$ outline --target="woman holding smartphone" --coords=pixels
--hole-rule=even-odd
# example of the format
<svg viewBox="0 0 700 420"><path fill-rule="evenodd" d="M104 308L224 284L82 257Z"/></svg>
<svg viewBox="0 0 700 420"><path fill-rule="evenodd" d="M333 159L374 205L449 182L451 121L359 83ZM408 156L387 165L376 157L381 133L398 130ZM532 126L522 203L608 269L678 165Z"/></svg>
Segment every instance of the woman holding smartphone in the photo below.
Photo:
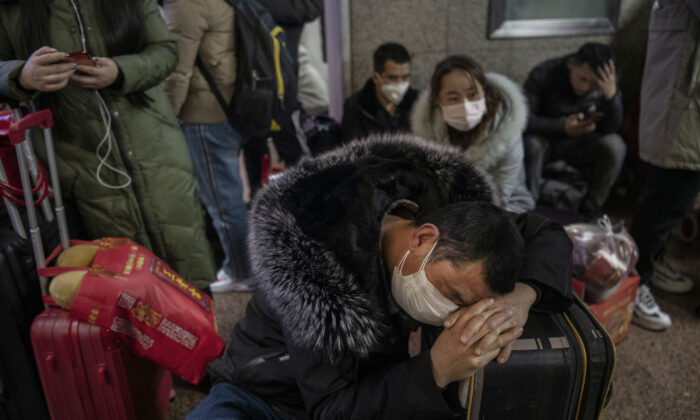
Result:
<svg viewBox="0 0 700 420"><path fill-rule="evenodd" d="M200 288L206 287L214 278L215 272L210 246L206 239L202 213L197 196L189 155L177 122L160 84L177 64L176 46L161 17L155 0L13 0L2 0L0 7L0 95L19 101L33 100L39 108L51 108L55 115L56 151L62 187L68 196L74 197L89 238L106 236L127 237L151 249L168 263L182 276ZM94 66L84 60L90 54Z"/></svg>

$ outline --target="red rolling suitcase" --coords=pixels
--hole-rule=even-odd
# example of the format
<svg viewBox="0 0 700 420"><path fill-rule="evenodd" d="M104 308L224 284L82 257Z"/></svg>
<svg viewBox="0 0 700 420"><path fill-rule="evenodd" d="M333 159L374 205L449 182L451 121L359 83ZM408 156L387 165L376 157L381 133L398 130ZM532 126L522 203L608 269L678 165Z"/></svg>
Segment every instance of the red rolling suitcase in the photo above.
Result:
<svg viewBox="0 0 700 420"><path fill-rule="evenodd" d="M67 311L57 308L49 308L40 314L34 321L31 328L31 338L42 384L52 420L66 419L77 420L84 419L119 420L142 419L165 419L173 380L170 372L132 354L113 332L72 318Z"/></svg>
<svg viewBox="0 0 700 420"><path fill-rule="evenodd" d="M49 412L53 420L68 419L72 420L115 419L123 420L140 419L165 419L172 383L172 377L170 372L146 360L133 355L115 333L71 317L68 311L52 307L45 310L34 319L30 333L32 346ZM45 264L43 244L34 205L34 194L40 185L30 172L27 163L31 161L31 151L29 129L39 125L43 130L53 189L59 235L65 249L69 246L68 232L60 190L50 128L54 125L50 110L42 110L10 123L8 132L11 144L16 149L30 230L26 233L31 239L36 266L41 269ZM42 294L47 295L48 278L39 277ZM41 200L46 197L46 184ZM13 227L21 225L13 222Z"/></svg>

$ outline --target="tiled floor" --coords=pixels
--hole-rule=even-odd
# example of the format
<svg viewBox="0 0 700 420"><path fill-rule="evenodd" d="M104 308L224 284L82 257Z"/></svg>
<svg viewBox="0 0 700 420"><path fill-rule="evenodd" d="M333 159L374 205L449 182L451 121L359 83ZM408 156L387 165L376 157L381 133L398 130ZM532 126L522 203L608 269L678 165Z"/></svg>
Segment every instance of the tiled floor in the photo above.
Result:
<svg viewBox="0 0 700 420"><path fill-rule="evenodd" d="M614 376L612 398L603 418L607 420L670 419L700 419L700 319L693 317L693 309L700 304L700 236L690 245L673 238L666 251L675 265L695 280L697 286L691 293L683 295L673 295L659 291L653 291L661 307L670 314L674 324L668 331L661 333L650 332L632 325L628 339L617 346L617 363ZM229 334L234 324L243 314L250 294L241 293L215 294L217 317L219 321L223 339L228 342ZM183 419L189 411L205 397L203 393L176 386L177 396L171 405L167 419Z"/></svg>
<svg viewBox="0 0 700 420"><path fill-rule="evenodd" d="M674 239L668 245L666 254L671 256L675 266L694 279L696 287L689 294L675 295L653 289L658 305L672 317L673 325L668 331L661 333L651 332L632 325L628 339L617 346L617 363L614 379L613 397L603 419L609 420L670 419L700 419L700 319L693 316L693 311L700 303L700 237L690 244Z"/></svg>

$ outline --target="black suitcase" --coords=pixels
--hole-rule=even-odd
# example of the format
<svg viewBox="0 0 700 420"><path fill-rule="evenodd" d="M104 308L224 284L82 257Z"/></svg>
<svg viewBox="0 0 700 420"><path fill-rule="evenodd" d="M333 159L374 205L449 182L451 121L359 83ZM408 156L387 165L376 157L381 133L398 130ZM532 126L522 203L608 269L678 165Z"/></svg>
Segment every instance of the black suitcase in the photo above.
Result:
<svg viewBox="0 0 700 420"><path fill-rule="evenodd" d="M510 359L504 364L491 363L472 377L468 385L461 389L467 408L469 420L484 419L492 420L509 419L599 419L610 395L615 358L614 344L608 334L584 304L576 298L570 309L562 313L544 314L531 312L522 337L516 341Z"/></svg>
<svg viewBox="0 0 700 420"><path fill-rule="evenodd" d="M0 420L46 420L50 419L37 369L30 339L30 327L33 320L44 308L30 240L22 238L12 230L5 209L0 210L0 342ZM58 227L55 219L51 222L39 219L44 249L54 249L59 243ZM70 203L67 207L68 228L71 233L82 231L74 206ZM23 224L27 224L26 216L22 214Z"/></svg>
<svg viewBox="0 0 700 420"><path fill-rule="evenodd" d="M0 348L0 420L37 419L50 419L33 356L29 334L31 322L36 315L43 310L38 282L33 266L23 264L23 258L17 256L12 247L6 247L0 254L0 336L3 342Z"/></svg>

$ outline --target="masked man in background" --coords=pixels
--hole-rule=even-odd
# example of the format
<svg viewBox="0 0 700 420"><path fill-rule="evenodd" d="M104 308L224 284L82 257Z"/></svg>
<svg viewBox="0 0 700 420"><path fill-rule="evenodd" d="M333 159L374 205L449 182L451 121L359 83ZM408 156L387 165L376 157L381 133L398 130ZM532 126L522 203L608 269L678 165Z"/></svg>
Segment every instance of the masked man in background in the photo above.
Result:
<svg viewBox="0 0 700 420"><path fill-rule="evenodd" d="M342 125L342 135L345 142L359 138L363 138L370 134L400 132L410 132L410 115L413 105L417 98L418 92L410 87L411 61L409 53L402 45L395 43L382 44L375 52L373 58L374 72L361 90L357 92L345 101L344 105Z"/></svg>

